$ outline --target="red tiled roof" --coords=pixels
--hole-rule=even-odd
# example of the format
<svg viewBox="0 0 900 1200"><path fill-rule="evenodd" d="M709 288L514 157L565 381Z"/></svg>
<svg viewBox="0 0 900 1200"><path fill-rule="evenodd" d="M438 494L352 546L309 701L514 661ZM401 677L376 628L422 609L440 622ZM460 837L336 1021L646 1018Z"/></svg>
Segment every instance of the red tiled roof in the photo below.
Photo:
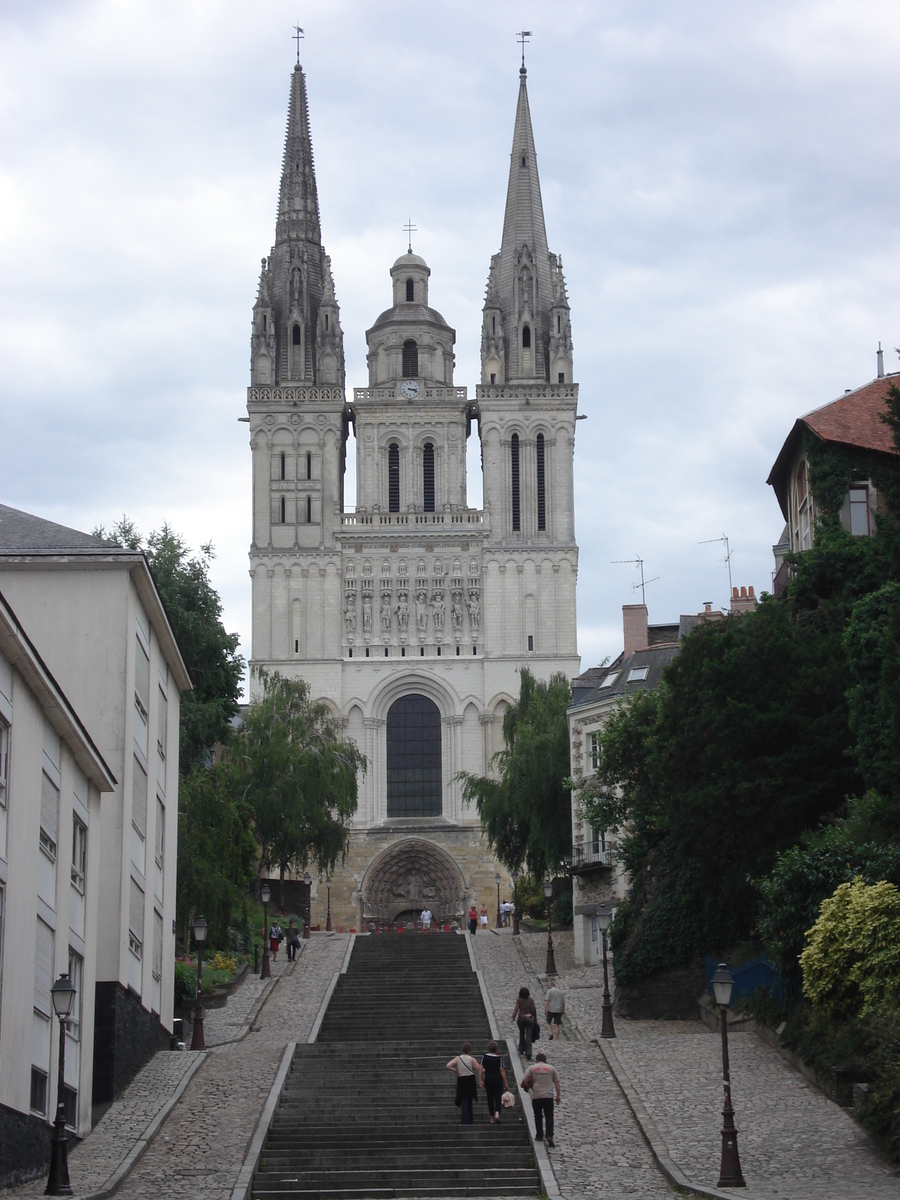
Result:
<svg viewBox="0 0 900 1200"><path fill-rule="evenodd" d="M800 421L824 441L841 443L890 454L897 454L890 428L880 420L880 415L886 411L887 392L891 384L900 384L900 374L880 378L802 417Z"/></svg>

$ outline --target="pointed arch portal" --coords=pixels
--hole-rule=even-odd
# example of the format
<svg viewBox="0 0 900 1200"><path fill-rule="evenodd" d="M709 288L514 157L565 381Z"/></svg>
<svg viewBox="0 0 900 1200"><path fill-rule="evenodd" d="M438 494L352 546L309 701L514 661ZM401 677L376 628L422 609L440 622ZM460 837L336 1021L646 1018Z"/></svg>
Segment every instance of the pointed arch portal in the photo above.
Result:
<svg viewBox="0 0 900 1200"><path fill-rule="evenodd" d="M427 902L439 924L462 918L467 895L465 880L456 862L436 845L422 839L410 838L395 844L372 863L366 874L361 891L362 920L393 923L402 915L415 920Z"/></svg>

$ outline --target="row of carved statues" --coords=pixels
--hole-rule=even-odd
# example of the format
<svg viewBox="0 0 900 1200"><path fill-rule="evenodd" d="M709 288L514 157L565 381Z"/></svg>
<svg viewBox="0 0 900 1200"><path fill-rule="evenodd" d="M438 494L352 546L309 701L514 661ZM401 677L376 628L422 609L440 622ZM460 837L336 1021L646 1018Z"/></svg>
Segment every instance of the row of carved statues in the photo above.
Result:
<svg viewBox="0 0 900 1200"><path fill-rule="evenodd" d="M395 627L403 639L409 636L411 623L414 632L421 640L427 639L430 629L437 638L443 637L448 622L453 636L458 639L463 636L464 618L467 614L470 633L474 638L480 631L480 590L472 587L466 593L461 589L451 589L448 614L445 588L433 588L416 588L411 603L409 590L403 589L397 591L395 604L393 589L383 588L380 593L380 633L383 639L393 636ZM358 614L357 593L355 589L348 589L345 594L344 615L345 634L349 637L356 635ZM365 589L362 594L362 634L368 638L374 635L375 593Z"/></svg>

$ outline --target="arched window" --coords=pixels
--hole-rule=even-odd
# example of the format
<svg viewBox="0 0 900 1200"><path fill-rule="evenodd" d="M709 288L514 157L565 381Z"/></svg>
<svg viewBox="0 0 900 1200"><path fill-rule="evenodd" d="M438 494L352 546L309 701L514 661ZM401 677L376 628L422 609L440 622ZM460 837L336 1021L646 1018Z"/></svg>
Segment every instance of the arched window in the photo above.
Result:
<svg viewBox="0 0 900 1200"><path fill-rule="evenodd" d="M512 524L513 531L520 531L521 527L520 520L520 447L518 434L514 433L511 439L511 480Z"/></svg>
<svg viewBox="0 0 900 1200"><path fill-rule="evenodd" d="M280 499L280 523L286 523L286 501L284 495Z"/></svg>
<svg viewBox="0 0 900 1200"><path fill-rule="evenodd" d="M406 281L406 302L413 302L415 298L414 289L414 282L412 278L408 278Z"/></svg>
<svg viewBox="0 0 900 1200"><path fill-rule="evenodd" d="M262 328L263 332L267 332L267 318L266 314L263 314L262 319Z"/></svg>
<svg viewBox="0 0 900 1200"><path fill-rule="evenodd" d="M301 346L301 329L298 323L292 326L292 344L295 346Z"/></svg>
<svg viewBox="0 0 900 1200"><path fill-rule="evenodd" d="M420 817L441 815L442 807L441 786L441 715L434 702L422 695L412 694L399 698L388 711L386 728L387 770L387 817Z"/></svg>
<svg viewBox="0 0 900 1200"><path fill-rule="evenodd" d="M531 349L531 331L530 326L526 324L522 329L522 345L523 349Z"/></svg>
<svg viewBox="0 0 900 1200"><path fill-rule="evenodd" d="M286 476L286 457L284 451L280 455L280 476L281 480L285 480Z"/></svg>
<svg viewBox="0 0 900 1200"><path fill-rule="evenodd" d="M329 330L329 317L327 313L324 316L324 328L326 332Z"/></svg>
<svg viewBox="0 0 900 1200"><path fill-rule="evenodd" d="M433 443L426 442L423 449L423 507L425 512L435 512L435 482L434 449Z"/></svg>
<svg viewBox="0 0 900 1200"><path fill-rule="evenodd" d="M414 340L410 339L403 343L402 352L402 374L404 378L412 378L418 376L418 361L417 344Z"/></svg>
<svg viewBox="0 0 900 1200"><path fill-rule="evenodd" d="M543 433L538 433L536 441L536 476L537 498L537 527L539 531L546 531L546 503L545 480L545 441Z"/></svg>
<svg viewBox="0 0 900 1200"><path fill-rule="evenodd" d="M307 452L306 457L306 476L307 480L311 480L312 477L311 472L311 452Z"/></svg>
<svg viewBox="0 0 900 1200"><path fill-rule="evenodd" d="M399 460L399 447L397 443L390 443L388 450L388 502L389 512L400 512L400 483Z"/></svg>

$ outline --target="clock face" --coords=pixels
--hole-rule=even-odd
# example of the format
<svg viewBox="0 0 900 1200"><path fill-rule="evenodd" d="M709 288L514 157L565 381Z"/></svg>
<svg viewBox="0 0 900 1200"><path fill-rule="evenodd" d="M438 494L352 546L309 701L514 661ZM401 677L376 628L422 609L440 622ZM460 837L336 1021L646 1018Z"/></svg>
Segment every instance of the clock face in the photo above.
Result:
<svg viewBox="0 0 900 1200"><path fill-rule="evenodd" d="M414 399L419 395L420 389L419 384L414 380L409 379L404 381L401 385L400 390L403 397L407 399Z"/></svg>

